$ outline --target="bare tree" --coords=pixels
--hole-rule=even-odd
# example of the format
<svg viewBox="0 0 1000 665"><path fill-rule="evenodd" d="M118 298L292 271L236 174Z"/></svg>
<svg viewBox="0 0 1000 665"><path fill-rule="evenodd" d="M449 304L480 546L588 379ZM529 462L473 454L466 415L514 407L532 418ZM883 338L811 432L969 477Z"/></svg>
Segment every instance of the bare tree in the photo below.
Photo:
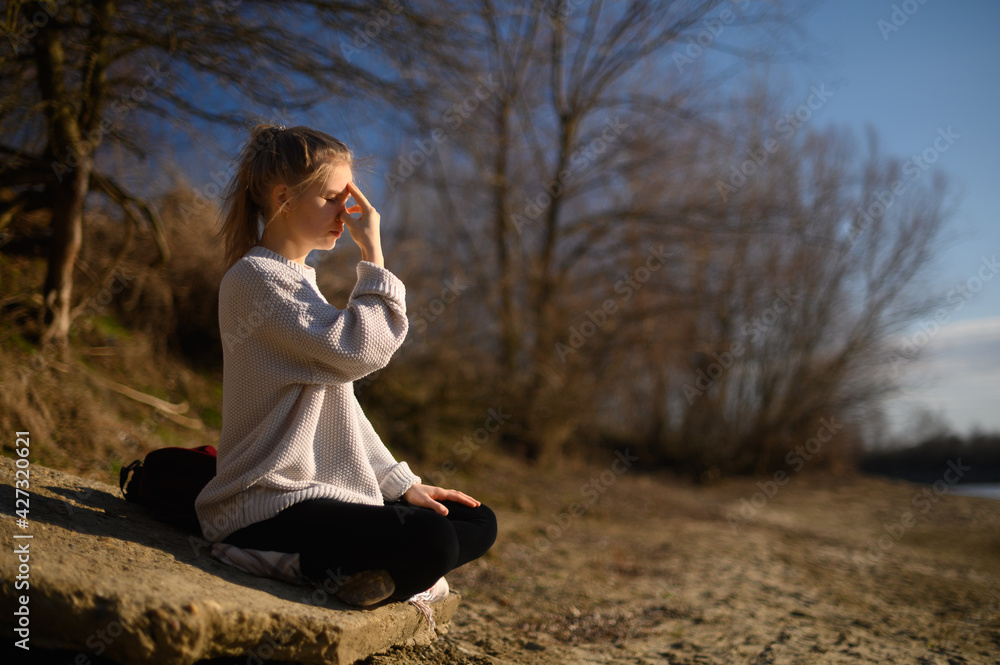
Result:
<svg viewBox="0 0 1000 665"><path fill-rule="evenodd" d="M555 456L585 416L589 402L580 399L599 390L599 356L587 353L587 367L566 361L578 351L569 330L603 301L623 297L613 291L621 275L609 271L635 270L673 234L636 194L649 171L668 167L675 158L668 143L635 150L649 139L647 128L664 124L675 131L706 126L718 103L708 94L728 73L707 77L691 60L707 49L736 51L737 33L748 25L789 24L793 15L780 3L728 3L709 0L685 2L534 2L529 6L485 0L472 4L463 19L480 36L468 49L468 59L491 83L489 94L450 132L435 161L403 186L427 186L438 195L440 214L433 217L450 221L452 231L445 236L474 269L478 291L490 308L485 349L496 363L489 384L519 416L504 434L531 456ZM445 77L438 91L439 106L425 120L425 131L433 130L451 107L461 106L475 93L467 78ZM643 311L657 303L648 293L622 303L628 310L585 340L588 348L600 349L601 339L630 320L643 321ZM738 56L773 57L780 46L741 52ZM591 288L595 279L608 288Z"/></svg>
<svg viewBox="0 0 1000 665"><path fill-rule="evenodd" d="M664 309L651 313L655 328L669 330L671 321L681 320L681 334L647 350L642 363L626 365L628 375L613 379L642 410L626 419L626 428L636 428L661 414L648 443L650 452L695 472L774 472L794 460L819 459L814 465L850 462L869 417L878 417L884 398L899 386L889 367L892 339L933 304L916 288L929 267L943 225L949 214L949 198L943 178L881 155L871 134L865 152L848 132L801 127L793 132L781 131L779 102L760 103L761 96L738 102L720 124L733 130L732 138L710 133L681 143L679 149L695 157L685 177L647 189L651 208L680 233L676 245L688 272L664 298ZM809 442L810 450L801 456L795 453ZM646 392L650 383L662 388Z"/></svg>
<svg viewBox="0 0 1000 665"><path fill-rule="evenodd" d="M6 91L0 101L0 124L5 138L0 146L0 190L7 192L0 207L0 226L7 226L16 214L40 208L51 210L48 268L43 289L42 341L65 342L72 316L74 268L83 237L84 210L89 192L99 193L120 208L131 228L148 222L159 242L162 262L170 256L156 211L98 167L101 151L112 144L142 157L156 151L149 141L149 128L165 121L190 130L195 123L240 124L265 109L290 113L335 99L377 98L396 106L420 103L420 80L412 75L415 58L430 62L439 57L457 71L462 67L449 52L447 20L440 18L441 4L342 2L308 0L279 3L247 0L191 1L69 0L62 2L14 2L8 4L4 28L10 49L0 57L0 82Z"/></svg>
<svg viewBox="0 0 1000 665"><path fill-rule="evenodd" d="M944 182L930 174L905 183L906 192L880 214L870 212L901 177L902 164L881 155L873 139L863 152L849 133L816 130L810 107L766 84L747 84L743 95L725 70L713 78L685 59L700 32L717 20L729 3L537 3L529 12L486 2L463 20L485 35L470 57L492 80L491 94L471 105L426 166L404 181L401 195L447 229L407 226L432 256L463 257L479 294L450 309L463 322L452 341L477 368L459 400L499 399L515 417L501 434L529 456L556 458L571 436L577 444L609 437L643 447L644 455L700 475L776 470L798 446L824 439L813 464L849 463L867 423L896 384L884 370L890 337L926 309L914 287L925 270L948 211ZM740 27L788 24L794 10L769 2L714 36L713 47ZM466 79L441 87L441 105L424 130L474 94ZM804 91L813 107L837 92L835 82ZM437 270L417 260L410 274Z"/></svg>

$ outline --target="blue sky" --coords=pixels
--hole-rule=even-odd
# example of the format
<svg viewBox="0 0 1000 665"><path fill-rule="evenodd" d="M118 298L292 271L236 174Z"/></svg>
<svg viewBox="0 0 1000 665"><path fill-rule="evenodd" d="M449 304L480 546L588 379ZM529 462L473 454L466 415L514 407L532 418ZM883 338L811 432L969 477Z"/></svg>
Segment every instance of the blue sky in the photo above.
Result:
<svg viewBox="0 0 1000 665"><path fill-rule="evenodd" d="M960 307L948 308L945 322L935 329L931 319L912 329L906 336L921 345L927 355L925 361L906 368L907 389L892 405L891 414L897 430L905 431L922 407L940 414L960 432L975 426L1000 432L1000 275L984 267L983 260L1000 254L1000 167L1000 41L995 37L1000 26L1000 3L993 0L917 0L901 1L827 0L805 21L815 56L789 70L805 91L813 83L845 79L847 84L822 110L822 122L847 125L859 131L869 125L877 130L884 153L908 157L931 147L939 128L950 128L961 137L934 164L948 175L959 204L947 233L948 239L927 285L931 296L945 297L962 282L978 292Z"/></svg>
<svg viewBox="0 0 1000 665"><path fill-rule="evenodd" d="M816 130L829 123L852 128L859 139L867 125L877 130L882 154L908 158L932 147L941 130L959 136L933 166L948 175L959 205L946 231L947 237L926 286L928 296L944 299L962 283L978 292L959 307L949 307L936 327L932 317L916 324L901 341L915 342L926 354L925 360L903 365L906 390L891 403L890 416L896 432L906 431L923 408L937 413L961 433L975 426L1000 432L1000 282L1000 272L987 281L977 282L977 274L1000 250L1000 213L994 197L1000 190L1000 124L1000 39L1000 0L824 0L805 20L807 54L770 71L789 81L788 100L804 99L812 87L824 84L837 92L809 121ZM263 117L289 124L314 124L327 128L364 154L376 156L375 173L364 175L360 183L370 188L366 193L384 198L383 173L396 167L385 135L394 133L374 114L347 111L325 113L320 117L277 118L273 109L259 109ZM224 145L184 146L202 155L202 165L215 164L222 169L242 139L234 133L231 141L215 135ZM392 216L390 199L379 210Z"/></svg>

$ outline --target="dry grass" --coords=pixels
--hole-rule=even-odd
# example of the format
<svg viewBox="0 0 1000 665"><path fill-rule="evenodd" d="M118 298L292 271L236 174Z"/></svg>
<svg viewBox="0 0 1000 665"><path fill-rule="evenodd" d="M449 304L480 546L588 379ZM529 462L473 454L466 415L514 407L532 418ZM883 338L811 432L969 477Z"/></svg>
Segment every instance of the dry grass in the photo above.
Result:
<svg viewBox="0 0 1000 665"><path fill-rule="evenodd" d="M181 354L186 339L199 338L209 359L218 340L215 305L221 268L211 237L212 210L192 207L190 195L180 190L165 200L164 215L174 259L166 266L156 266L157 252L148 231L137 234L132 249L116 268L110 262L120 243L121 223L95 212L87 221L84 248L79 258L75 286L80 309L65 352L36 345L45 263L38 243L45 219L25 218L15 230L19 238L0 255L0 302L4 303L0 334L0 425L7 431L29 431L38 463L116 484L119 466L162 446L192 446L216 443L221 420L221 374L218 362L196 371ZM202 430L194 430L171 421L161 411L111 390L110 381L173 403L188 402L189 408L184 416L202 422ZM13 454L11 442L4 441L3 454Z"/></svg>
<svg viewBox="0 0 1000 665"><path fill-rule="evenodd" d="M0 351L0 424L6 432L29 431L32 436L32 450L39 464L72 472L85 477L116 483L118 467L162 446L192 446L216 443L218 434L220 389L218 378L194 373L181 362L157 356L151 350L151 342L141 335L134 335L124 347L106 346L99 357L91 354L95 347L75 342L65 363L53 358L47 359L37 352L6 346ZM206 424L200 431L177 425L155 408L135 401L108 388L102 377L175 403L185 401L190 405L187 415ZM4 440L3 454L13 455L13 442Z"/></svg>

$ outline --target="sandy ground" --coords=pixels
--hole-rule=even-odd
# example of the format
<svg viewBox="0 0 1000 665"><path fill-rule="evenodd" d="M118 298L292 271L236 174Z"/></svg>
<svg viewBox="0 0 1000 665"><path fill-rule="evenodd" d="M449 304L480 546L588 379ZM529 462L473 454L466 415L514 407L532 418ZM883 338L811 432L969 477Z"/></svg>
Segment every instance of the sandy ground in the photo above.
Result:
<svg viewBox="0 0 1000 665"><path fill-rule="evenodd" d="M502 457L486 461L480 452L480 468L469 476L460 468L447 483L477 496L496 510L500 525L499 540L487 556L451 573L447 579L464 597L447 634L427 646L400 648L360 661L366 665L545 665L587 663L687 665L788 664L1000 665L1000 500L959 496L949 491L947 468L936 488L857 476L792 475L784 485L749 478L701 488L642 470L641 463L609 453L604 465L567 464L557 471L529 468ZM72 652L51 652L45 660L35 653L29 662L71 663ZM204 661L200 665L242 665L260 661L242 657Z"/></svg>
<svg viewBox="0 0 1000 665"><path fill-rule="evenodd" d="M448 581L465 596L448 634L429 647L397 649L362 661L367 665L423 663L504 664L607 663L695 665L712 664L831 664L892 663L925 665L1000 664L1000 501L953 495L944 480L933 488L870 478L793 475L782 485L747 479L701 489L642 472L639 462L627 467L609 453L606 466L578 466L547 472L525 469L503 460L473 477L453 476L454 484L494 506L500 521L499 541L487 556L452 573Z"/></svg>

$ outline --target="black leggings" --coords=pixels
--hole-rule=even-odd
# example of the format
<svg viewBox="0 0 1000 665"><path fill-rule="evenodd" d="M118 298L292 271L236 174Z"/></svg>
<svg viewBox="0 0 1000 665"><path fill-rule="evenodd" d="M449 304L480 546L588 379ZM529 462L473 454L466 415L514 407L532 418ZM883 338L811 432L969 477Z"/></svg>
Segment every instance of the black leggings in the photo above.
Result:
<svg viewBox="0 0 1000 665"><path fill-rule="evenodd" d="M377 506L353 503L330 499L312 499L296 503L268 519L242 528L225 538L224 542L246 549L299 553L301 573L315 583L337 585L353 574L367 570L386 569L397 587L392 599L402 600L427 589L448 572L485 554L494 543L497 533L496 516L485 504L474 508L450 501L441 501L450 511L446 517L428 508L415 507L403 502Z"/></svg>

